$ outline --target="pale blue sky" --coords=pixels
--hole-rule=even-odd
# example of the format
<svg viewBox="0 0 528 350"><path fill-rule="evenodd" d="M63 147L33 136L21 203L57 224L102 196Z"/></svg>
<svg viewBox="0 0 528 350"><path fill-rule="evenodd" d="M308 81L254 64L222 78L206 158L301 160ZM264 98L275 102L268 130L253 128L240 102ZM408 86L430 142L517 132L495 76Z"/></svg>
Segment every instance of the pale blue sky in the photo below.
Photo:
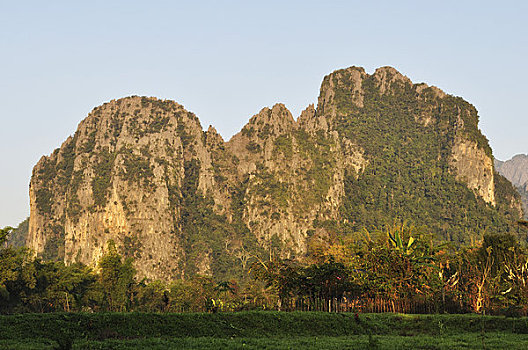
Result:
<svg viewBox="0 0 528 350"><path fill-rule="evenodd" d="M147 95L176 100L198 115L205 129L211 123L227 139L239 130L249 118L263 107L282 101L296 117L309 103L315 103L323 76L334 70L354 65L364 67L370 74L378 66L391 65L413 80L438 86L448 93L461 96L476 106L481 116L480 127L488 138L497 158L506 159L517 153L528 153L528 114L525 105L528 94L528 2L520 1L205 1L12 1L0 0L0 151L2 168L0 174L0 227L17 224L29 215L28 185L32 167L42 155L50 153L75 131L77 125L93 107L112 99L130 95Z"/></svg>

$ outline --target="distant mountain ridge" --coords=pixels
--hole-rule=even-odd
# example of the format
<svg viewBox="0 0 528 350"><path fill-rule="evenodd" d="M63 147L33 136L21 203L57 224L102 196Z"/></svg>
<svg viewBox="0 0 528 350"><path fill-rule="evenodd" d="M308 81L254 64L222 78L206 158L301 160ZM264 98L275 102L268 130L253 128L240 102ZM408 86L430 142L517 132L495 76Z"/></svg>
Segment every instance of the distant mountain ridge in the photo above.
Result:
<svg viewBox="0 0 528 350"><path fill-rule="evenodd" d="M15 247L21 247L25 246L27 237L28 236L29 226L29 217L28 217L20 223L8 237L6 244L7 245Z"/></svg>
<svg viewBox="0 0 528 350"><path fill-rule="evenodd" d="M519 154L506 161L502 161L495 159L495 166L497 171L511 182L516 187L520 194L522 199L524 212L525 214L524 218L528 220L528 155L524 154Z"/></svg>
<svg viewBox="0 0 528 350"><path fill-rule="evenodd" d="M140 277L168 280L193 274L211 275L221 280L246 274L251 262L260 257L302 258L336 235L355 235L364 228L371 229L400 220L408 220L418 225L426 225L436 238L466 243L485 232L512 232L522 211L519 196L509 181L494 171L492 151L485 136L479 131L477 110L469 103L426 84L415 84L392 67L382 67L370 75L358 66L332 72L323 79L317 106L308 106L296 120L282 103L263 109L226 143L212 126L204 131L197 117L174 101L135 96L114 100L96 108L80 123L77 131L49 156L43 156L34 168L30 186L30 218L27 245L43 258L94 264L103 253L108 241L112 239L125 256L133 257Z"/></svg>

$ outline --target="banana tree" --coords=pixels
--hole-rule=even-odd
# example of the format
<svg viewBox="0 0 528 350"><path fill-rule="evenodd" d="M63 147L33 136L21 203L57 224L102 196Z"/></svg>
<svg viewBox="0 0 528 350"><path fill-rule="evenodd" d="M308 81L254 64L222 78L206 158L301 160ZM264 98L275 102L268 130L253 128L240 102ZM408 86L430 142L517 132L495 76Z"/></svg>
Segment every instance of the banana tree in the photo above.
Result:
<svg viewBox="0 0 528 350"><path fill-rule="evenodd" d="M391 246L395 249L401 252L406 255L410 255L414 252L415 238L411 236L412 232L412 227L407 227L405 223L400 224L396 224L391 227L387 227L386 232L387 230L388 240ZM409 236L406 243L404 235L405 237L404 231L407 229Z"/></svg>

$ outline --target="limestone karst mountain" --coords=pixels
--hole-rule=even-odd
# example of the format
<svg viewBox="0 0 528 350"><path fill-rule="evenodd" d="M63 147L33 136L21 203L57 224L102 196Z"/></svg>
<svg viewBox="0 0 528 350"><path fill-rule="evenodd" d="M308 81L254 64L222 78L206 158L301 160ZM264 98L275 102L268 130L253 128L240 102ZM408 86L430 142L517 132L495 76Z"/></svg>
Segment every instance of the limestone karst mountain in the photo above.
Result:
<svg viewBox="0 0 528 350"><path fill-rule="evenodd" d="M510 181L511 181L520 194L522 199L524 212L525 214L524 218L528 220L528 155L523 154L519 154L506 161L502 161L495 159L495 166L498 172Z"/></svg>
<svg viewBox="0 0 528 350"><path fill-rule="evenodd" d="M113 240L125 255L133 257L140 276L167 280L193 274L211 274L220 279L245 273L252 258L273 255L298 259L309 252L313 244L340 234L349 234L399 220L410 220L417 225L426 225L439 238L465 242L482 231L501 232L512 230L521 213L519 197L510 183L494 171L492 151L479 129L476 109L464 100L423 84L414 83L391 67L380 68L370 75L361 68L349 67L332 73L324 78L316 107L310 105L296 120L282 103L263 109L226 143L213 127L204 132L197 117L175 102L135 96L112 101L94 109L80 124L77 131L49 156L42 157L34 169L30 187L31 212L27 245L44 258L94 264L102 254L108 241Z"/></svg>

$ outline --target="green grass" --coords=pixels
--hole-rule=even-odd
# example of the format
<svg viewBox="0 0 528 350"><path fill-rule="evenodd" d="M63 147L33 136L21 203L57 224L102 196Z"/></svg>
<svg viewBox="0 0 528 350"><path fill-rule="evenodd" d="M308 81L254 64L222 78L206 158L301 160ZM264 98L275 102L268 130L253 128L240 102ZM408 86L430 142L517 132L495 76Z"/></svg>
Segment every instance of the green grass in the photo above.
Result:
<svg viewBox="0 0 528 350"><path fill-rule="evenodd" d="M190 349L319 349L428 349L524 349L528 348L528 335L517 335L498 333L492 333L484 335L471 333L441 337L425 336L406 337L402 336L376 336L322 337L261 338L239 338L235 339L213 338L191 338L155 339L129 340L125 341L113 340L101 342L92 341L80 342L74 345L73 349Z"/></svg>
<svg viewBox="0 0 528 350"><path fill-rule="evenodd" d="M391 314L359 314L359 323L352 314L344 314L313 312L239 312L211 314L204 313L174 314L121 313L29 314L0 316L0 349L44 349L67 348L71 345L73 349L304 349L366 349L370 348L389 349L415 348L420 349L528 349L528 318L512 318L469 314L465 315L413 315Z"/></svg>
<svg viewBox="0 0 528 350"><path fill-rule="evenodd" d="M57 342L46 339L33 339L27 340L23 339L15 340L10 339L8 340L0 340L0 349L11 350L42 350L55 349L57 346Z"/></svg>
<svg viewBox="0 0 528 350"><path fill-rule="evenodd" d="M75 340L72 349L80 349L94 350L111 349L115 350L126 349L150 349L154 350L169 349L308 349L445 349L528 349L528 335L520 334L509 334L493 332L482 335L478 333L463 333L458 335L442 336L429 336L425 335L413 336L372 336L360 335L344 337L296 337L284 338L280 337L264 338L236 338L232 339L207 337L195 338L152 338L125 340L109 339L104 341L84 340ZM23 341L9 340L0 342L0 348L8 350L31 350L54 349L58 347L57 343L47 340L39 340Z"/></svg>

